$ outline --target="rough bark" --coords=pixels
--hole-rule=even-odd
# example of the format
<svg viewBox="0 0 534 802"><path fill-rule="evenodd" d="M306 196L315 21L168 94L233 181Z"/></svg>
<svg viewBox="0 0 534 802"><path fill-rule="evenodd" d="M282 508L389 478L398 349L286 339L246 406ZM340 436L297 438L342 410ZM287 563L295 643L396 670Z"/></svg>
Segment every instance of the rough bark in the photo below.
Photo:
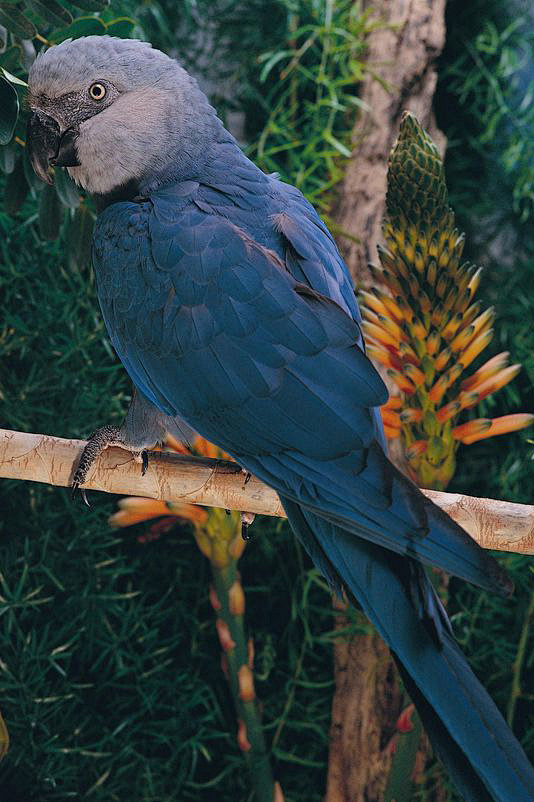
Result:
<svg viewBox="0 0 534 802"><path fill-rule="evenodd" d="M368 286L371 281L367 263L376 260L376 247L379 241L385 205L387 158L398 132L401 114L406 109L414 113L439 146L444 147L444 138L436 129L432 112L432 102L437 80L435 62L443 48L445 36L445 0L375 0L372 4L375 19L384 22L369 35L367 62L371 71L362 85L361 97L370 110L359 117L354 128L354 149L334 213L343 252L357 286ZM391 763L391 751L387 749L388 735L401 707L401 695L386 647L377 635L367 635L337 640L334 648L335 691L332 709L331 742L326 797L325 802L371 802L382 799ZM348 624L341 614L336 625L342 629ZM398 464L402 462L399 455L392 455Z"/></svg>

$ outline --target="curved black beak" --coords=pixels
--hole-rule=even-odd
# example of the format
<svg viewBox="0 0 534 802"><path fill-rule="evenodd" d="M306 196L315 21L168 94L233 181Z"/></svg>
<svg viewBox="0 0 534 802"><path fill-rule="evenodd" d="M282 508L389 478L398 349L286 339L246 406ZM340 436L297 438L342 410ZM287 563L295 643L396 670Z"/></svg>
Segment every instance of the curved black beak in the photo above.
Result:
<svg viewBox="0 0 534 802"><path fill-rule="evenodd" d="M77 156L75 142L78 132L75 128L70 128L61 135L58 123L51 117L40 111L34 111L29 116L27 128L27 144L29 157L33 168L37 176L48 184L52 184L53 180L49 172L49 166L78 166L80 163Z"/></svg>

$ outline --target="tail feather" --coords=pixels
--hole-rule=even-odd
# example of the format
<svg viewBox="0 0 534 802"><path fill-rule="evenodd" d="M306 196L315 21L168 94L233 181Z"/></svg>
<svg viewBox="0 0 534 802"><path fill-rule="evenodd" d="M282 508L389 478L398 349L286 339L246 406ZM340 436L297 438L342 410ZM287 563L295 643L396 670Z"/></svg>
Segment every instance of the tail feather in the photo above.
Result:
<svg viewBox="0 0 534 802"><path fill-rule="evenodd" d="M465 800L475 800L479 802L492 802L495 798L490 794L466 755L451 736L424 695L419 689L399 659L393 654L396 663L406 688L417 709L425 729L437 755L454 780L456 788Z"/></svg>
<svg viewBox="0 0 534 802"><path fill-rule="evenodd" d="M475 802L488 799L498 802L534 802L534 771L525 754L490 697L475 677L447 628L439 621L439 645L414 605L410 585L409 560L362 539L288 500L281 498L290 523L318 566L331 578L336 586L343 584L358 601L376 628L394 652L436 751L450 772L453 780L466 799ZM424 577L428 593L435 594L428 579ZM436 615L443 615L437 603Z"/></svg>

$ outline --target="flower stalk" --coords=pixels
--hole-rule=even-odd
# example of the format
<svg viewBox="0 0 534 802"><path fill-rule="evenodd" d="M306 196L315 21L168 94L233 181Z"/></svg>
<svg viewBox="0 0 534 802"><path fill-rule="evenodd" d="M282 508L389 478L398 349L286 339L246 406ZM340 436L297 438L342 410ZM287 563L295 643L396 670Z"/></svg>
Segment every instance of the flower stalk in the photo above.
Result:
<svg viewBox="0 0 534 802"><path fill-rule="evenodd" d="M119 500L119 510L110 517L110 524L123 527L154 518L160 519L150 527L149 532L138 539L142 542L148 542L175 525L180 520L192 524L195 540L200 550L210 561L213 583L209 594L210 602L216 615L216 629L222 651L222 667L229 684L237 716L237 741L250 771L251 784L256 802L283 802L283 794L279 783L274 782L254 686L254 651L252 638L247 639L244 621L245 597L238 569L238 563L246 544L241 535L242 527L240 514L217 508L204 508L193 504L130 497ZM228 460L227 455L199 436L194 442L194 452L198 455ZM187 453L183 447L175 441L168 441L174 451Z"/></svg>

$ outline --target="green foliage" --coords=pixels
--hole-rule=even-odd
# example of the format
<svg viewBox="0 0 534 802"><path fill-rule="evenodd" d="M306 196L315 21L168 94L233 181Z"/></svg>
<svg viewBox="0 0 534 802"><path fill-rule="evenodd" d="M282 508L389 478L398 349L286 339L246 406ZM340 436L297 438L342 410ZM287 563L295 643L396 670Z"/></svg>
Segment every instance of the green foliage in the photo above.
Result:
<svg viewBox="0 0 534 802"><path fill-rule="evenodd" d="M329 192L343 177L346 160L351 154L351 136L355 112L364 105L355 92L364 74L365 37L370 27L368 13L363 15L358 3L347 0L339 3L328 2L320 6L315 3L304 4L304 9L288 13L286 34L275 49L261 53L258 60L260 68L258 90L262 91L264 108L268 116L252 153L265 171L281 171L282 177L298 186L317 208L325 212L331 204ZM288 10L295 5L287 3Z"/></svg>
<svg viewBox="0 0 534 802"><path fill-rule="evenodd" d="M28 62L34 58L37 51L32 40L39 46L57 44L69 38L91 35L110 35L124 37L144 34L135 20L122 14L130 12L131 2L117 2L108 10L109 0L84 0L64 6L55 0L27 0L16 4L0 0L0 24L4 29L3 44L0 49L0 168L11 176L4 186L4 210L15 215L20 209L28 191L39 195L39 234L44 239L53 240L57 238L65 221L65 237L71 264L73 254L87 259L88 247L80 247L93 209L88 201L89 212L83 216L85 228L78 228L82 215L73 212L81 203L80 195L64 169L56 169L54 187L46 187L40 182L28 178L27 158L24 152L27 109L24 103ZM103 12L101 16L87 15L87 12ZM77 9L86 13L80 16Z"/></svg>
<svg viewBox="0 0 534 802"><path fill-rule="evenodd" d="M534 37L532 31L532 11L528 4L519 0L507 3L478 0L465 5L456 0L448 5L449 30L455 30L455 36L450 36L441 77L441 93L452 101L448 107L443 102L439 104L451 138L448 154L459 162L455 172L455 194L468 194L476 183L479 190L477 205L482 205L486 213L493 214L499 209L525 223L534 213L534 140L532 136L534 121L534 74L532 67L534 52ZM479 162L478 169L460 170L459 165L473 164L474 158ZM503 181L507 191L503 198Z"/></svg>
<svg viewBox="0 0 534 802"><path fill-rule="evenodd" d="M2 560L0 570L0 704L12 737L11 750L0 767L0 797L18 802L62 801L89 793L94 801L247 800L250 786L235 739L236 721L226 679L220 669L220 651L209 601L209 564L197 549L191 531L181 530L145 546L136 541L135 531L111 532L107 520L117 499L93 492L91 510L70 501L69 491L42 485L2 481L0 485ZM106 420L120 422L130 385L112 351L99 313L91 270L66 268L57 243L42 243L32 235L35 201L27 199L22 223L0 214L0 290L4 311L0 327L0 387L3 422L16 429L53 432L61 436L83 436ZM330 713L332 613L324 583L310 567L285 527L267 519L254 525L254 538L240 564L247 600L247 618L255 638L258 695L262 698L268 742L274 741L273 764L289 799L319 802L323 785Z"/></svg>
<svg viewBox="0 0 534 802"><path fill-rule="evenodd" d="M146 546L135 541L135 532L111 533L106 522L116 500L93 492L91 511L72 504L66 489L4 481L0 483L2 561L0 567L0 704L12 738L11 751L0 766L0 797L18 802L59 802L89 794L93 802L145 802L249 800L248 780L235 739L235 719L208 600L209 570L189 531L175 532ZM97 17L90 16L106 5L98 0L62 3L75 18L101 19L108 27L122 16L132 16L155 45L174 50L191 65L202 57L235 83L229 96L216 87L212 97L223 114L242 108L247 113L247 138L266 169L278 169L325 209L345 156L322 135L329 125L334 138L348 148L356 81L338 84L338 62L360 74L364 52L355 32L369 23L354 15L351 29L346 17L354 3L331 4L331 26L327 26L325 0L202 0L114 3ZM120 422L131 390L104 332L87 257L91 223L91 209L62 186L65 227L76 226L69 243L41 241L38 231L39 187L18 144L0 150L0 183L12 185L12 216L0 212L0 404L2 424L10 428L83 438L105 422ZM258 696L263 700L267 740L272 746L274 772L290 802L319 802L324 790L330 718L333 624L329 592L284 525L267 520L253 524L254 539L240 564L247 601L247 622L255 640ZM530 755L534 755L534 705L528 690L534 680L532 620L529 616L532 582L526 559L506 557L518 588L513 600L505 602L452 582L450 605L457 634L483 680L506 712L513 701L514 724ZM497 239L503 230L480 225L480 213L513 219L511 173L490 177L499 161L490 143L480 144L480 129L469 109L448 93L439 116L451 142L447 180L460 227L480 230L479 238L468 237L471 260L487 263L486 243ZM486 302L497 306L496 351L506 348L526 367L518 379L491 402L491 416L526 407L534 378L533 302L534 262L527 254L520 264L507 252L486 270ZM485 441L460 452L455 490L528 502L533 478L532 448L521 434L495 442ZM454 61L450 43L459 48L472 31L480 31L494 3L478 2L469 26L464 24L468 6L452 0L451 37L442 72ZM23 78L21 44L10 35L0 65ZM283 55L261 79L261 70L278 52L299 49L317 28L321 31L287 74L294 55ZM294 85L298 92L296 117L280 100ZM315 88L312 80L326 47L324 83ZM433 769L420 799L427 799L439 773ZM195 32L204 19L212 37L201 42ZM515 676L524 692L513 698ZM316 151L307 148L308 137L318 143ZM314 113L315 93L324 101ZM346 43L337 29L349 29ZM331 105L334 96L347 111Z"/></svg>
<svg viewBox="0 0 534 802"><path fill-rule="evenodd" d="M249 783L235 739L236 724L208 599L209 573L189 533L176 534L142 547L129 531L120 536L110 534L106 519L116 503L94 493L90 514L70 503L67 491L33 486L28 510L28 485L5 483L0 488L5 513L4 528L11 534L2 563L2 574L17 583L24 572L26 593L38 588L47 602L36 609L6 596L0 627L13 619L20 635L0 666L0 702L12 735L11 752L0 768L0 790L13 799L62 800L89 792L94 800L244 800L250 798ZM25 159L14 163L12 148L2 157L7 171L27 179L16 205L23 212L14 219L0 216L0 290L8 312L0 334L2 417L10 428L83 437L104 422L120 421L128 400L129 385L112 352L100 318L91 271L72 246L90 242L90 212L85 202L68 212L68 225L79 225L67 248L39 240L37 188ZM247 621L255 642L256 689L264 708L263 717L275 775L289 800L320 802L325 784L332 683L333 616L328 590L284 526L267 519L253 524L254 539L240 564L247 601ZM261 84L258 78L257 53L275 48L288 32L289 3L255 3L254 11L237 25L237 3L228 15L219 7L222 62L231 28L235 40L256 45L230 48L237 54L230 71L239 78L237 99L213 95L222 114L240 105L247 112L249 137L258 139L269 112L264 93L277 87L278 75L274 68ZM195 39L196 21L191 4L150 4L131 10L155 46L175 47L193 60L203 48ZM323 3L300 2L302 17L322 25ZM336 113L336 133L350 130L350 121ZM60 182L56 184L62 203L76 203ZM318 193L319 183L312 174L301 186ZM335 80L336 61L327 59L326 78ZM316 161L326 188L330 178L323 161ZM218 10L199 0L199 13ZM31 650L21 644L41 633ZM5 630L3 641L10 642L11 630Z"/></svg>
<svg viewBox="0 0 534 802"><path fill-rule="evenodd" d="M199 0L195 3L184 3L183 14L171 0L162 0L151 14L148 9L141 17L143 27L159 47L177 47L179 58L198 75L214 85L211 97L223 117L229 112L240 110L245 113L247 151L266 172L278 171L283 179L296 185L326 215L333 199L327 194L342 179L345 163L351 152L351 135L355 113L363 106L356 91L365 71L365 36L377 22L372 20L370 11L363 12L361 3L351 0L270 0ZM178 29L178 35L173 38L163 23L162 16ZM206 58L206 41L217 56L215 61Z"/></svg>
<svg viewBox="0 0 534 802"><path fill-rule="evenodd" d="M532 125L531 102L532 26L524 15L531 10L529 3L476 0L468 4L453 0L448 5L448 42L443 57L436 111L439 123L449 139L446 162L447 180L459 227L469 230L465 256L485 266L482 300L496 309L495 337L492 346L493 353L508 349L514 362L521 362L524 368L515 381L482 404L481 415L496 416L518 408L532 409L532 389L534 385L534 293L534 237L532 231ZM532 760L534 753L534 698L531 691L534 680L534 630L532 618L533 579L529 559L513 554L503 559L517 586L513 599L505 602L457 581L451 582L450 609L456 633L475 670L498 703L505 716L513 711L512 723ZM459 452L458 469L450 489L474 495L508 499L531 504L534 481L534 451L529 432L481 442Z"/></svg>
<svg viewBox="0 0 534 802"><path fill-rule="evenodd" d="M2 113L0 117L0 145L8 145L13 136L19 112L19 105L18 96L13 84L6 76L5 71L0 69L0 106L2 109Z"/></svg>

